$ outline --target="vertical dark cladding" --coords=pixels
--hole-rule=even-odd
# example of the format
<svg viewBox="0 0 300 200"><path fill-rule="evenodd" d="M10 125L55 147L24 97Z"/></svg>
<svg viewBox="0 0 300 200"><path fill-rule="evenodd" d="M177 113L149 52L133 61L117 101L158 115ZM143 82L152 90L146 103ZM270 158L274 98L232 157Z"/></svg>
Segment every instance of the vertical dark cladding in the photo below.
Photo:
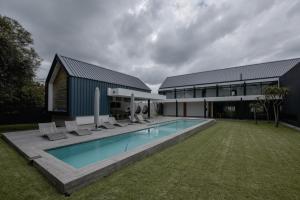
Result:
<svg viewBox="0 0 300 200"><path fill-rule="evenodd" d="M298 63L298 64L280 78L280 84L282 87L286 87L290 90L289 91L287 99L282 108L281 116L280 118L281 120L294 125L300 127L300 102L299 104L300 96L300 63Z"/></svg>
<svg viewBox="0 0 300 200"><path fill-rule="evenodd" d="M73 77L69 77L69 97L70 95L69 102L69 113L70 117L80 116L84 116L93 115L94 97L95 88L98 87L100 91L100 115L106 115L110 114L110 98L107 94L107 88L122 88L135 90L145 92L151 92L147 91L141 89L133 88L125 86L114 84L93 80L83 78Z"/></svg>

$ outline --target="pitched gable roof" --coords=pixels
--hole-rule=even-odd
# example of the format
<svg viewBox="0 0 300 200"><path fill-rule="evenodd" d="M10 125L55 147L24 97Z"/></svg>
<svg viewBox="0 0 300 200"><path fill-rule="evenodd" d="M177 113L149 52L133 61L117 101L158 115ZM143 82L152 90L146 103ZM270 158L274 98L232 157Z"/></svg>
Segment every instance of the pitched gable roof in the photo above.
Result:
<svg viewBox="0 0 300 200"><path fill-rule="evenodd" d="M139 89L151 91L151 89L142 81L138 78L133 76L122 73L102 67L95 65L64 56L60 55L56 55L62 63L70 76L89 79L94 80L110 83L126 86Z"/></svg>
<svg viewBox="0 0 300 200"><path fill-rule="evenodd" d="M283 75L300 62L300 58L296 58L292 59L284 60L262 63L242 66L228 68L201 72L182 75L177 76L167 77L160 87L160 89L167 88L171 88L175 87L197 85L206 84L227 82L236 81L240 81L242 75L242 80L246 80L261 79L268 78L279 77Z"/></svg>

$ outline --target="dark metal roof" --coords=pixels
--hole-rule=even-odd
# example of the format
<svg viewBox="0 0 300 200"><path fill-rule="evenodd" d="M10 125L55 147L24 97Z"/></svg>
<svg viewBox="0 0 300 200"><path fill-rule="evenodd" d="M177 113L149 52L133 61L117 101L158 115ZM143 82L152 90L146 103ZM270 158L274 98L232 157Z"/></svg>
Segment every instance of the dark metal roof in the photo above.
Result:
<svg viewBox="0 0 300 200"><path fill-rule="evenodd" d="M263 63L241 66L228 68L216 70L194 73L182 75L177 76L167 77L160 87L160 89L167 88L172 88L176 87L197 85L227 82L236 81L240 81L242 76L242 80L249 80L270 78L279 77L283 75L300 62L300 58L295 58L293 59L283 60Z"/></svg>
<svg viewBox="0 0 300 200"><path fill-rule="evenodd" d="M69 75L71 76L89 79L94 80L121 85L139 89L151 91L151 89L143 82L138 78L133 76L122 73L105 68L74 59L60 55L57 55L59 59L62 63L66 69Z"/></svg>

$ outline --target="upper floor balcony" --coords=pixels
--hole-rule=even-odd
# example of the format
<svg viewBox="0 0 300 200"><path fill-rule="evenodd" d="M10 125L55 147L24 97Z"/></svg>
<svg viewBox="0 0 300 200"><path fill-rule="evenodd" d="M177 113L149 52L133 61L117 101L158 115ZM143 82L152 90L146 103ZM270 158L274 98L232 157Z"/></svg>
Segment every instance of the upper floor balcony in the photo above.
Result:
<svg viewBox="0 0 300 200"><path fill-rule="evenodd" d="M182 87L167 89L159 90L159 94L165 95L167 99L173 99L194 98L217 97L241 96L259 95L263 95L264 91L266 87L274 85L278 85L278 80L271 80L273 81L267 80L269 81L255 82L250 81L246 82L242 82L230 84L226 83L220 84L213 84L202 86L196 86Z"/></svg>

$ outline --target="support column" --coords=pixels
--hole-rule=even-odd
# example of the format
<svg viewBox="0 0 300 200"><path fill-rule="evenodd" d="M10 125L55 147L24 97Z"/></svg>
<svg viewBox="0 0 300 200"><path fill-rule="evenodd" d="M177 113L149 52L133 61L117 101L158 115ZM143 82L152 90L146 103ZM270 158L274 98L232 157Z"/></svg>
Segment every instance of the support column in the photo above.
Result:
<svg viewBox="0 0 300 200"><path fill-rule="evenodd" d="M243 100L241 97L240 102L239 115L239 119L243 119L243 116L242 116L244 112L243 104Z"/></svg>
<svg viewBox="0 0 300 200"><path fill-rule="evenodd" d="M206 106L206 100L204 98L204 118L206 118L206 109L207 111Z"/></svg>
<svg viewBox="0 0 300 200"><path fill-rule="evenodd" d="M213 104L215 103L211 102L211 118L214 118L214 108Z"/></svg>
<svg viewBox="0 0 300 200"><path fill-rule="evenodd" d="M178 117L178 103L176 99L176 117Z"/></svg>
<svg viewBox="0 0 300 200"><path fill-rule="evenodd" d="M207 117L210 118L211 114L211 103L209 102L207 102Z"/></svg>
<svg viewBox="0 0 300 200"><path fill-rule="evenodd" d="M148 118L150 118L150 99L148 99Z"/></svg>

